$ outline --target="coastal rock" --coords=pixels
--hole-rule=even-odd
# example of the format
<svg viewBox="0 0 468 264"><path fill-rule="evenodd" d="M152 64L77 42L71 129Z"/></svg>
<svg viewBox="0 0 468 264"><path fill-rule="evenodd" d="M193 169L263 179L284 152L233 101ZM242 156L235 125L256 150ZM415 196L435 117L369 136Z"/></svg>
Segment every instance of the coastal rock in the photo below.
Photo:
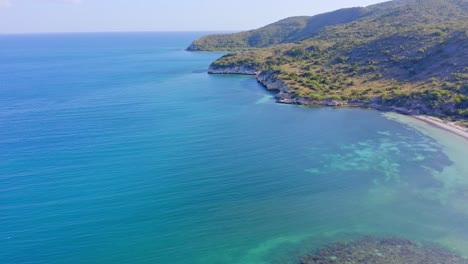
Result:
<svg viewBox="0 0 468 264"><path fill-rule="evenodd" d="M368 107L383 111L394 111L402 114L413 115L426 114L436 116L443 116L444 114L441 108L453 111L457 110L448 104L440 107L429 108L423 101L416 99L406 101L403 105L399 106L397 102L389 101L385 101L378 97L370 100L370 102L365 102L357 100L336 100L332 99L318 100L297 96L290 88L286 82L277 78L277 72L271 71L264 71L260 72L253 67L246 65L227 65L219 66L210 65L208 72L214 74L236 74L255 75L258 82L264 86L268 90L278 92L275 97L277 103L302 105L307 106L322 106L339 107L343 106L364 107Z"/></svg>
<svg viewBox="0 0 468 264"><path fill-rule="evenodd" d="M334 106L342 106L349 104L345 101L341 101L329 99L323 100L312 100L308 98L302 97L296 97L289 93L290 88L287 83L283 81L276 78L274 72L265 71L260 73L257 77L257 81L263 85L267 90L274 91L279 91L275 98L278 103L291 104L304 105L309 106L313 105Z"/></svg>
<svg viewBox="0 0 468 264"><path fill-rule="evenodd" d="M340 106L347 105L347 103L342 101L333 100L329 99L327 99L321 102L321 104L328 106Z"/></svg>
<svg viewBox="0 0 468 264"><path fill-rule="evenodd" d="M213 74L232 74L253 75L257 75L258 71L257 70L247 66L241 65L235 65L223 67L221 67L210 65L209 70L208 68L208 73Z"/></svg>
<svg viewBox="0 0 468 264"><path fill-rule="evenodd" d="M196 41L195 41L185 50L190 51L200 51L202 50L200 46L196 44Z"/></svg>
<svg viewBox="0 0 468 264"><path fill-rule="evenodd" d="M276 78L275 79L275 74L274 72L262 71L257 77L257 81L263 85L267 89L271 91L278 91L279 93L277 96L277 100L284 100L291 99L290 94L287 93L288 89L289 91L289 86L283 81Z"/></svg>

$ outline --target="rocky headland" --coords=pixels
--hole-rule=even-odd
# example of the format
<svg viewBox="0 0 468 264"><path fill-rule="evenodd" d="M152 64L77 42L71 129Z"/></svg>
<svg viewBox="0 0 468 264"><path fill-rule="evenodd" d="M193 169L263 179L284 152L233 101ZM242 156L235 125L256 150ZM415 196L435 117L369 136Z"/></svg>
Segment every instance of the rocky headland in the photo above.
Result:
<svg viewBox="0 0 468 264"><path fill-rule="evenodd" d="M255 76L256 80L269 91L276 92L275 99L277 103L301 105L306 106L318 106L341 107L357 107L372 108L381 111L391 111L411 116L458 135L468 140L468 130L466 125L460 125L456 123L440 119L435 117L422 114L421 107L424 107L424 104L416 99L412 101L412 104L406 107L408 108L389 105L383 105L381 100L377 98L368 102L356 100L336 100L330 99L320 100L316 100L305 97L298 97L294 93L290 93L290 88L287 83L275 77L275 72L260 71L251 67L235 65L231 67L219 67L211 65L207 72L211 74L231 74L250 75ZM430 112L430 109L423 109L424 113Z"/></svg>
<svg viewBox="0 0 468 264"><path fill-rule="evenodd" d="M226 51L230 52L212 63L208 72L215 74L247 74L256 76L257 80L269 90L277 92L276 101L285 104L368 107L414 115L427 115L457 122L466 127L468 122L468 0L395 0L366 7L349 8L309 17L290 17L258 29L231 34L219 34L206 36L194 41L187 50L194 51Z"/></svg>

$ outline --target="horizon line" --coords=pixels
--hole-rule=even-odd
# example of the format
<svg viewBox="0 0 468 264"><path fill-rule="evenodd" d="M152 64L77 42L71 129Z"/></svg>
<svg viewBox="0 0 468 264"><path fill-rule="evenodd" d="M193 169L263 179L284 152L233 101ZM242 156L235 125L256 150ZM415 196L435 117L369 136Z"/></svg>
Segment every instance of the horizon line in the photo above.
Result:
<svg viewBox="0 0 468 264"><path fill-rule="evenodd" d="M141 31L78 31L72 32L74 31L52 32L20 32L8 33L0 32L0 36L13 35L49 35L58 34L56 35L63 34L101 34L124 33L218 33L216 32L223 33L232 33L246 31L248 30L156 30L154 31L150 30L146 31L145 29Z"/></svg>

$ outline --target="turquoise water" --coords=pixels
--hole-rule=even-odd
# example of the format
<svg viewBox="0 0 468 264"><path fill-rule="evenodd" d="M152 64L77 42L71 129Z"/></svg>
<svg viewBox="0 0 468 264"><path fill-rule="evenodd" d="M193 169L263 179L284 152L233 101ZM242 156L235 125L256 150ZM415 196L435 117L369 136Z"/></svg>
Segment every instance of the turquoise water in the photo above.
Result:
<svg viewBox="0 0 468 264"><path fill-rule="evenodd" d="M468 257L468 144L466 140L406 116L361 109L308 108L276 104L271 96L249 76L209 76L204 69L221 53L190 53L182 50L203 33L134 33L130 34L87 34L0 36L0 263L294 263L295 258L326 243L369 234L396 235L415 240L436 243Z"/></svg>

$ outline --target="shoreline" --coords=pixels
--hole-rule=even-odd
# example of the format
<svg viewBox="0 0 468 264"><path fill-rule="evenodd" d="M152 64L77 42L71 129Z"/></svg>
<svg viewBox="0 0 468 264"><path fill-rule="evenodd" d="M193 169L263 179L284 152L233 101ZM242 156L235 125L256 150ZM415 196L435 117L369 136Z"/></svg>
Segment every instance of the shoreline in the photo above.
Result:
<svg viewBox="0 0 468 264"><path fill-rule="evenodd" d="M268 80L271 76L260 78L257 74L256 79L267 91L277 91L278 93L275 97L277 103L302 105L309 106L315 105L319 106L338 107L353 107L370 108L379 111L389 111L404 115L410 116L414 118L427 123L433 126L455 134L467 140L468 140L468 129L462 126L457 125L453 122L449 122L433 116L420 114L415 111L404 108L392 106L384 106L376 103L366 104L359 102L340 101L328 99L320 101L316 100L312 100L305 98L292 98L288 92L289 86L282 81L276 79Z"/></svg>
<svg viewBox="0 0 468 264"><path fill-rule="evenodd" d="M351 108L355 107L360 108L371 109L382 112L391 112L411 117L418 120L422 121L435 127L446 131L461 137L468 141L468 129L464 127L457 125L453 122L446 121L442 119L436 117L425 115L412 113L406 109L391 107L384 107L380 105L343 104L333 104L319 103L317 104L303 104L306 106L313 106L311 105L326 107L351 107ZM285 104L301 105L294 102L288 102L280 101L276 100L276 103Z"/></svg>
<svg viewBox="0 0 468 264"><path fill-rule="evenodd" d="M445 121L435 117L423 115L408 115L410 116L421 121L423 121L438 128L442 129L457 135L465 139L466 140L468 140L468 133L467 129L449 122Z"/></svg>
<svg viewBox="0 0 468 264"><path fill-rule="evenodd" d="M278 98L278 93L276 97L276 103L309 106L336 107L354 107L371 109L383 112L392 112L411 117L429 124L440 129L447 131L468 140L468 129L462 126L456 125L455 122L451 122L432 116L415 113L407 109L395 107L388 107L377 104L370 104L368 105L354 102L354 103L334 101L335 100L313 101L313 102L306 99L304 100L299 99L299 101L280 98ZM265 84L261 83L268 91L271 91ZM282 93L283 95L288 93Z"/></svg>
<svg viewBox="0 0 468 264"><path fill-rule="evenodd" d="M329 99L321 101L304 98L292 98L288 92L288 85L282 81L275 78L270 74L265 72L260 73L256 70L245 67L238 67L223 69L214 69L211 65L208 70L208 73L217 75L224 74L235 74L255 76L256 80L268 91L273 91L278 92L275 97L276 103L287 104L291 104L309 106L315 105L319 106L344 107L361 107L374 109L380 111L390 111L409 116L429 124L440 129L450 132L468 140L468 129L464 127L457 125L452 122L445 121L436 117L415 113L415 112L404 108L383 106L378 104L364 104L360 102L348 102L332 100Z"/></svg>

